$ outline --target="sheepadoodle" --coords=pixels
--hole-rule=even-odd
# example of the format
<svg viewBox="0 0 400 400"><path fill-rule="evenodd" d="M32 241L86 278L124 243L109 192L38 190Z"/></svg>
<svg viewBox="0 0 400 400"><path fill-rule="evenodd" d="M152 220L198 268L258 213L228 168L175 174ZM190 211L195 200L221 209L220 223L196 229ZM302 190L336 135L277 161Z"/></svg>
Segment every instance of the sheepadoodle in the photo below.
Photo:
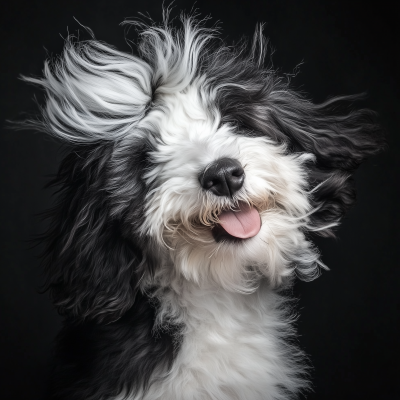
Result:
<svg viewBox="0 0 400 400"><path fill-rule="evenodd" d="M287 295L295 277L311 281L325 267L310 239L314 235L331 236L340 219L354 201L354 185L351 175L365 158L378 152L383 145L372 111L350 109L355 97L336 97L317 105L291 88L290 79L275 72L266 62L266 42L259 26L250 45L226 46L218 37L218 31L185 16L178 25L133 22L140 34L134 54L124 53L95 39L84 41L68 38L62 56L45 64L43 77L25 79L44 88L47 97L40 117L27 123L66 142L70 150L53 182L58 189L58 201L49 214L51 220L45 239L44 265L47 276L46 286L65 323L58 338L57 361L48 397L54 400L279 400L296 398L308 385L307 370L302 352L296 347L292 325L294 318Z"/></svg>

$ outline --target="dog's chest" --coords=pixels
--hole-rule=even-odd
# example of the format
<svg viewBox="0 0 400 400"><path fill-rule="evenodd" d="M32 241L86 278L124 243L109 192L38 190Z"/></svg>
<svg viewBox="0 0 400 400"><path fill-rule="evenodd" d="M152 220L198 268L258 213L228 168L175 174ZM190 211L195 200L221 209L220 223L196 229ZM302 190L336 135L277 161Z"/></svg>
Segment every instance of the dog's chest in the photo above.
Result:
<svg viewBox="0 0 400 400"><path fill-rule="evenodd" d="M178 298L169 301L169 310L176 312L178 307L184 326L182 343L173 365L166 378L153 384L144 399L185 400L208 400L279 399L279 385L285 380L290 380L290 372L286 365L278 332L286 325L286 321L280 320L278 308L279 298L267 289L263 289L251 295L244 295L221 291L207 291L191 288Z"/></svg>

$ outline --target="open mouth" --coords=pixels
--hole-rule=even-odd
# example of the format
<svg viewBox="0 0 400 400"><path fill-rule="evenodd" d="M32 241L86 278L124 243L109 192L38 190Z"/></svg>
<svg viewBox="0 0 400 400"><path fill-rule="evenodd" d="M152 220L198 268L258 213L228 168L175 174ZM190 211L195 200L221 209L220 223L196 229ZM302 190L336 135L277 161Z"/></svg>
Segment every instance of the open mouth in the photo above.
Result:
<svg viewBox="0 0 400 400"><path fill-rule="evenodd" d="M245 203L239 203L238 209L232 210L224 210L219 216L219 223L213 227L212 232L214 239L218 242L225 240L229 240L234 241L246 239L256 236L261 228L261 219L257 209Z"/></svg>

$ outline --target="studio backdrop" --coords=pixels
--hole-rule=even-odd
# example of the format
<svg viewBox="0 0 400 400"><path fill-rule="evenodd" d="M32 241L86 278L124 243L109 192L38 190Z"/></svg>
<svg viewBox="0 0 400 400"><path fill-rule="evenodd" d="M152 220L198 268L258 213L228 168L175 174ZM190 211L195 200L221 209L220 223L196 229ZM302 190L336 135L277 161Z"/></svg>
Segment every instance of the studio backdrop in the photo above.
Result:
<svg viewBox="0 0 400 400"><path fill-rule="evenodd" d="M199 0L195 3L177 0L171 6L171 18L179 18L181 10L205 20L206 27L218 26L221 38L228 45L251 39L258 23L264 23L264 33L268 40L267 58L271 69L291 81L291 87L318 104L333 96L365 94L354 106L374 110L387 142L385 150L364 163L355 175L357 201L342 221L336 239L312 237L328 270L322 270L321 276L309 283L297 280L292 291L293 308L298 315L295 325L298 332L296 342L308 356L310 387L300 398L321 400L398 399L399 322L400 247L398 202L399 190L399 164L400 100L397 13L388 0L373 5L360 1L269 0L265 1L217 1ZM53 59L61 54L67 37L73 36L79 41L95 38L129 54L138 38L136 31L120 24L127 18L146 20L149 15L156 22L162 21L163 1L63 1L15 0L1 6L1 37L2 45L1 78L0 213L0 347L0 396L5 399L42 399L45 395L53 360L53 345L62 321L46 293L41 293L44 278L40 264L41 243L36 240L48 225L41 214L54 205L53 190L44 188L58 168L67 148L60 142L32 129L15 130L15 122L25 120L38 113L38 105L43 105L44 91L21 80L20 76L41 77L45 59Z"/></svg>

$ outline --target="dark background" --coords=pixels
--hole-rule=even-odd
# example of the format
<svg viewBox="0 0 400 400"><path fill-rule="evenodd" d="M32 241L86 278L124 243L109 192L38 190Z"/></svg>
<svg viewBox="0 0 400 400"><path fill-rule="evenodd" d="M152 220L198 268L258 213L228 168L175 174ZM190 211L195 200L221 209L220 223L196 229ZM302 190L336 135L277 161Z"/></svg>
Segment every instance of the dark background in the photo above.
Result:
<svg viewBox="0 0 400 400"><path fill-rule="evenodd" d="M211 15L214 21L221 21L222 33L228 42L237 41L242 35L251 36L257 22L266 22L265 31L276 51L273 57L275 67L288 74L302 61L301 73L292 81L296 87L308 93L313 100L320 101L331 95L367 92L369 96L363 105L377 111L389 142L389 150L364 164L357 173L358 202L345 219L338 233L339 240L317 240L324 261L331 269L314 282L296 284L295 293L299 298L299 340L313 364L312 377L314 391L308 394L307 399L399 399L399 301L398 288L400 283L399 238L398 188L399 184L399 122L399 41L398 14L388 1L381 1L373 5L363 1L245 1L198 0L195 4L202 16ZM30 249L29 239L44 229L44 223L35 215L51 206L51 192L43 189L48 175L56 171L62 155L59 144L39 133L11 131L5 128L7 119L17 120L36 110L33 95L41 96L39 91L18 80L19 74L40 75L45 57L60 54L68 32L88 37L73 17L93 30L97 38L115 45L121 50L130 51L124 39L124 29L118 25L124 18L137 16L138 11L147 12L157 21L161 16L161 1L74 1L9 1L1 9L1 96L0 175L1 204L0 209L0 341L0 392L3 399L41 399L50 367L52 341L61 323L47 296L37 294L42 279L36 250ZM179 9L190 10L193 2L175 1L175 15Z"/></svg>

